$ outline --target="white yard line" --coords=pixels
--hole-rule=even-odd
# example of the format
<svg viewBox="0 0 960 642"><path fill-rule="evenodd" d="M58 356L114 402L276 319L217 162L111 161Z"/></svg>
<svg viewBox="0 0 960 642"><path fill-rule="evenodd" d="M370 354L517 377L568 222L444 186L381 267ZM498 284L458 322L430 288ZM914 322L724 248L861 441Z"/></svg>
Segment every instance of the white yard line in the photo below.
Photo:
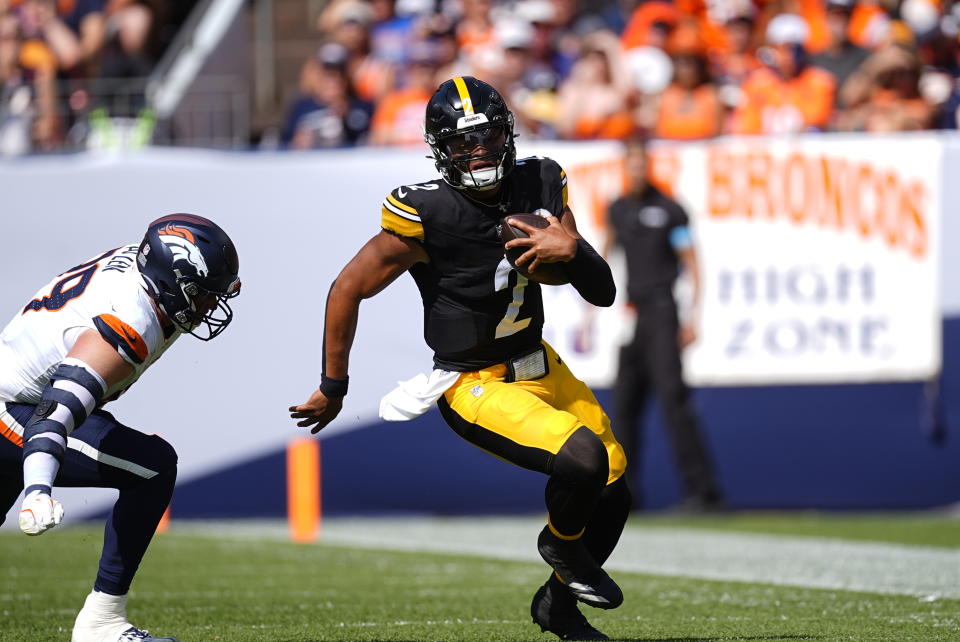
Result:
<svg viewBox="0 0 960 642"><path fill-rule="evenodd" d="M711 530L628 526L606 569L673 576L919 596L923 597L960 599L960 550L825 538L740 533ZM530 518L372 518L368 519L328 519L323 522L321 543L376 549L453 553L522 561L540 561L534 542L543 522ZM176 532L209 534L219 537L252 537L287 538L286 527L277 522L233 522L227 524L173 522Z"/></svg>

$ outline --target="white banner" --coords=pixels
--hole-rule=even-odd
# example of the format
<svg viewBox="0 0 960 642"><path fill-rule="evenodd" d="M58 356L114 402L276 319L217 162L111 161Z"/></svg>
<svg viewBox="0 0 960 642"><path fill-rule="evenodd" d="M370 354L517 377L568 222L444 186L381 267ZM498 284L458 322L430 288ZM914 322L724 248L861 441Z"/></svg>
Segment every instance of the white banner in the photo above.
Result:
<svg viewBox="0 0 960 642"><path fill-rule="evenodd" d="M818 138L730 142L683 150L677 193L684 195L696 216L695 226L705 278L700 342L687 354L688 378L695 384L842 382L929 378L939 371L941 359L940 315L937 295L941 146L933 137L842 140Z"/></svg>
<svg viewBox="0 0 960 642"><path fill-rule="evenodd" d="M180 480L185 481L280 447L303 432L288 418L286 407L304 401L319 380L323 304L330 282L359 247L379 229L380 200L391 188L436 176L422 150L361 149L297 154L233 154L190 150L152 149L125 156L84 155L0 161L0 219L3 223L4 254L0 258L0 324L4 324L45 279L100 249L138 240L148 220L174 211L196 212L220 222L238 244L244 287L230 331L208 345L184 337L113 409L124 422L145 431L162 433L180 452ZM738 142L673 147L657 151L655 171L690 211L706 276L701 340L689 355L688 372L695 383L874 380L928 377L940 367L940 343L936 285L942 142L932 137L893 136ZM364 305L351 365L351 390L342 417L322 434L328 436L375 422L379 398L398 381L431 368L430 354L422 339L422 307L412 279L403 278ZM616 348L630 327L622 305L595 311L567 287L544 287L548 324L544 333L579 376L597 386L608 386L615 376ZM584 237L600 247L606 206L622 192L620 148L616 143L521 146L520 153L552 156L568 170L570 202ZM594 332L584 339L584 317L592 313ZM174 405L159 402L187 386Z"/></svg>
<svg viewBox="0 0 960 642"><path fill-rule="evenodd" d="M656 149L654 171L661 185L688 209L699 254L703 285L698 341L684 354L687 379L695 385L716 385L843 382L924 379L938 373L941 361L940 312L938 301L939 226L941 207L942 142L931 135L886 137L810 137L787 139L742 139ZM593 347L570 360L594 383L609 383L615 375L615 346L625 338L623 309L603 312L594 322ZM548 334L571 351L579 320L569 314L553 315ZM571 309L566 296L551 293L549 299Z"/></svg>

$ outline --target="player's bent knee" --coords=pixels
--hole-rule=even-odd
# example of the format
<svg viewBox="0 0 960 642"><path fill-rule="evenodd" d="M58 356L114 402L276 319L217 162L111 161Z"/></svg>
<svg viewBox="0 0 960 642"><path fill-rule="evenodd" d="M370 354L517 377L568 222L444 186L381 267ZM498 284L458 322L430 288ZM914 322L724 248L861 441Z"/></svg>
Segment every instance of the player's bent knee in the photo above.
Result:
<svg viewBox="0 0 960 642"><path fill-rule="evenodd" d="M153 434L152 438L155 442L152 446L153 455L157 472L168 476L172 475L175 479L178 465L178 456L173 446L169 442L158 436Z"/></svg>
<svg viewBox="0 0 960 642"><path fill-rule="evenodd" d="M571 435L560 449L555 457L553 475L580 483L591 483L602 487L606 484L609 473L609 462L606 448L602 440L588 428L582 426Z"/></svg>

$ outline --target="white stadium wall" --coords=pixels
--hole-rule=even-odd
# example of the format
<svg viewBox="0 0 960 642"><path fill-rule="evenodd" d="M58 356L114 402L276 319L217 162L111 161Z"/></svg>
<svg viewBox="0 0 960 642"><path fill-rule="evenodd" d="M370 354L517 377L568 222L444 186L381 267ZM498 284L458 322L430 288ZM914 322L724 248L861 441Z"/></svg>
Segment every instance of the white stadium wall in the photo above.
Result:
<svg viewBox="0 0 960 642"><path fill-rule="evenodd" d="M0 217L3 243L0 317L14 314L47 278L101 250L138 240L149 220L173 212L194 212L218 221L233 237L240 252L243 287L231 329L210 344L183 337L143 379L110 408L122 421L143 431L163 434L179 451L181 484L282 448L302 433L288 417L286 408L305 399L319 381L323 302L339 269L379 227L380 202L391 188L433 178L436 172L422 150L364 149L307 153L227 153L153 148L135 154L42 157L0 162ZM953 138L903 135L884 138L847 136L738 140L657 148L655 168L659 178L690 211L705 273L702 340L686 359L689 375L699 385L871 382L926 379L940 371L942 354L940 326L943 311L960 312L959 259L947 249L960 238L957 222L942 215L960 202L956 179L944 176L944 167L960 167L960 149ZM421 305L412 279L404 278L364 305L351 364L351 392L341 418L321 434L326 439L375 422L380 397L398 381L430 369L430 354L422 342ZM567 288L546 288L547 336L581 376L602 389L612 381L615 350L629 319L622 305L599 313L594 340L584 347L576 338L584 306ZM602 239L602 210L622 187L618 144L521 145L521 154L551 155L569 172L571 204L583 234L597 245ZM74 515L102 508L110 493L68 490L60 493Z"/></svg>

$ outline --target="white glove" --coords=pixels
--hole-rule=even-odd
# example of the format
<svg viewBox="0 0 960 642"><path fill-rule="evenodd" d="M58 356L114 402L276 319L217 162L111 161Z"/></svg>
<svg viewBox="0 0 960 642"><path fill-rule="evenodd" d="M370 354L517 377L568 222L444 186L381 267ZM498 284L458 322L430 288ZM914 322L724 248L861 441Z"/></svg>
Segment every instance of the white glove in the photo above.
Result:
<svg viewBox="0 0 960 642"><path fill-rule="evenodd" d="M19 516L19 527L26 535L39 535L61 523L64 515L64 510L60 502L53 499L50 495L35 489L24 498Z"/></svg>

